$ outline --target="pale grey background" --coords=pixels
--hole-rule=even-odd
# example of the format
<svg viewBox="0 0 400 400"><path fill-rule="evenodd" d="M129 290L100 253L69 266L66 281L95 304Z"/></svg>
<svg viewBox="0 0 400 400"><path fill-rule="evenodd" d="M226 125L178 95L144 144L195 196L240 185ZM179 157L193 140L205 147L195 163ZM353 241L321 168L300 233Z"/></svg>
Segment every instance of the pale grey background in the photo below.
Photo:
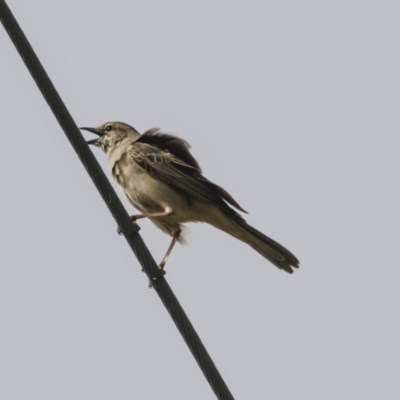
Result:
<svg viewBox="0 0 400 400"><path fill-rule="evenodd" d="M8 2L79 126L94 126L109 120L122 120L142 131L157 125L188 140L207 177L226 188L250 214L246 220L292 250L301 260L301 268L292 277L278 270L245 245L209 226L189 225L187 247L177 246L167 266L167 277L236 399L370 400L400 398L399 367L399 211L400 2L390 1L110 1L10 0ZM116 225L2 28L0 32L1 63L0 84L1 127L0 288L0 399L211 399L215 398L155 292L147 289L147 280L123 238L115 234ZM147 221L140 222L142 235L158 261L162 256L170 240ZM103 154L94 149L103 167L109 172Z"/></svg>

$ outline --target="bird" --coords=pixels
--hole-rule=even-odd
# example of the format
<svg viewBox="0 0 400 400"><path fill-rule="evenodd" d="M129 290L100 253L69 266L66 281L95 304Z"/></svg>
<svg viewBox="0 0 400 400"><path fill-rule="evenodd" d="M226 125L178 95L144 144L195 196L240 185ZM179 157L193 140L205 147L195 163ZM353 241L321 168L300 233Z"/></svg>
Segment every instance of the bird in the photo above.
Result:
<svg viewBox="0 0 400 400"><path fill-rule="evenodd" d="M289 250L248 224L238 211L247 213L226 190L204 177L198 163L191 153L189 144L184 140L174 135L162 132L159 128L152 128L141 134L133 127L123 122L107 122L95 128L85 127L79 128L95 134L97 138L87 141L88 145L93 145L99 148L106 154L111 170L112 176L127 199L141 213L131 216L132 221L147 217L161 230L173 238L159 266L163 270L176 242L184 243L182 231L186 222L203 222L225 232L247 244L278 268L291 274L299 266L299 261Z"/></svg>

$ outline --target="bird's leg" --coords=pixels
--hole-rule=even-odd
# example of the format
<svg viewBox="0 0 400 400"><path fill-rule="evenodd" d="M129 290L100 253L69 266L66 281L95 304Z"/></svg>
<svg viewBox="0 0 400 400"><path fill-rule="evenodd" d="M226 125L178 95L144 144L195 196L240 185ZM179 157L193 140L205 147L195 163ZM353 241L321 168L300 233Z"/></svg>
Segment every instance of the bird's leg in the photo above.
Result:
<svg viewBox="0 0 400 400"><path fill-rule="evenodd" d="M163 271L164 271L164 267L168 258L171 253L174 246L178 240L181 232L181 229L180 229L174 233L172 240L168 249L163 259L159 265L159 268ZM152 281L149 281L148 287L151 289L152 287L153 289L153 285Z"/></svg>
<svg viewBox="0 0 400 400"><path fill-rule="evenodd" d="M134 222L138 219L145 218L154 218L167 216L171 214L172 214L172 210L169 206L167 209L161 212L149 213L143 214L139 214L130 216L130 217L133 223ZM117 228L117 232L120 236L123 232L122 229L119 225Z"/></svg>
<svg viewBox="0 0 400 400"><path fill-rule="evenodd" d="M159 265L160 270L161 269L164 269L165 263L166 265L167 260L180 236L181 230L179 229L178 231L174 233L172 240L168 249L163 259Z"/></svg>
<svg viewBox="0 0 400 400"><path fill-rule="evenodd" d="M134 222L138 219L145 218L151 218L162 217L170 215L172 212L172 211L169 207L167 210L160 212L133 215L130 217L133 222Z"/></svg>

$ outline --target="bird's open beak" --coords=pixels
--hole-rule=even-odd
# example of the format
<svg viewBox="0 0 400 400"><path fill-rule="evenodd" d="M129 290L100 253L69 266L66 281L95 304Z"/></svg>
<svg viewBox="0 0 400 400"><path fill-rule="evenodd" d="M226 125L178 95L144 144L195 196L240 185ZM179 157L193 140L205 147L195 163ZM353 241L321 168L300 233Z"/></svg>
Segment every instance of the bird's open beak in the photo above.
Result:
<svg viewBox="0 0 400 400"><path fill-rule="evenodd" d="M79 128L82 130L85 130L93 133L99 136L102 136L103 133L97 129L96 128L84 127ZM96 143L98 139L96 138L97 139L93 139L86 142L87 144L92 145Z"/></svg>

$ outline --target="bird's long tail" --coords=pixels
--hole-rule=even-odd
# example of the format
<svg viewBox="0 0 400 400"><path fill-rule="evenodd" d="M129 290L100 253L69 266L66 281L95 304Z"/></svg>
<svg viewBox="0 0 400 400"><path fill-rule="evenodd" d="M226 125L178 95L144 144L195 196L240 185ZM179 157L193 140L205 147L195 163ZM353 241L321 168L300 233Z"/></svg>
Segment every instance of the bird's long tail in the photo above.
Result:
<svg viewBox="0 0 400 400"><path fill-rule="evenodd" d="M268 237L251 226L244 222L244 224L240 224L241 232L237 238L245 242L264 257L279 268L289 273L293 273L293 268L299 268L299 261L290 251L272 239Z"/></svg>
<svg viewBox="0 0 400 400"><path fill-rule="evenodd" d="M212 218L207 218L207 222L246 243L276 266L281 269L289 273L293 273L293 268L299 268L299 261L289 250L251 226L241 217L237 214L232 216L214 208L212 213L208 215Z"/></svg>

